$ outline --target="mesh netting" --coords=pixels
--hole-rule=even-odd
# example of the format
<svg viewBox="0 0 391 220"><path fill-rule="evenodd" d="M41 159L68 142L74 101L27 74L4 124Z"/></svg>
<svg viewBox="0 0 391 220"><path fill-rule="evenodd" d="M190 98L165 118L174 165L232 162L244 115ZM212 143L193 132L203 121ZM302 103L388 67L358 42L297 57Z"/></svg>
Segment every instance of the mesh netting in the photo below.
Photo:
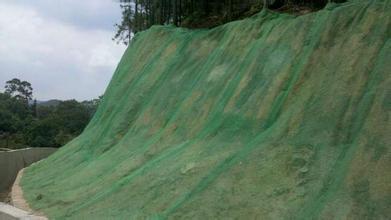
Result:
<svg viewBox="0 0 391 220"><path fill-rule="evenodd" d="M96 114L84 132L49 158L28 168L22 180L22 185L27 199L33 207L57 219L246 219L385 219L390 216L391 192L390 118L391 100L390 29L391 1L387 0L359 1L330 5L324 10L298 17L266 11L247 19L230 23L210 30L192 30L170 27L154 27L137 35L121 60Z"/></svg>

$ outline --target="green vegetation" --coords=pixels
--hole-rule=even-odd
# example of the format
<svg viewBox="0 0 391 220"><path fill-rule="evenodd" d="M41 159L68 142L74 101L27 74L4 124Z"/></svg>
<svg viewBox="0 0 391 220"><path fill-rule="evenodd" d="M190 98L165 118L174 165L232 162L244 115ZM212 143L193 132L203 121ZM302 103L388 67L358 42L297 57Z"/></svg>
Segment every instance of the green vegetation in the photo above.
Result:
<svg viewBox="0 0 391 220"><path fill-rule="evenodd" d="M63 101L53 100L46 102L37 103L37 100L32 101L33 91L31 84L27 82L17 79L13 79L6 82L5 92L0 94L0 148L8 148L13 149L29 147L58 147L62 146L81 133L92 117L99 103L98 99L89 101L85 101L80 103L74 100Z"/></svg>
<svg viewBox="0 0 391 220"><path fill-rule="evenodd" d="M321 9L328 3L332 2L341 3L347 0L119 0L122 11L122 19L121 23L116 25L117 31L114 39L125 44L129 43L133 34L143 30L147 29L153 25L163 25L172 24L179 27L196 28L211 28L235 20L247 17L256 14L263 8L269 8L272 10L294 14L302 14Z"/></svg>
<svg viewBox="0 0 391 220"><path fill-rule="evenodd" d="M233 22L208 30L192 30L170 26L155 26L146 31L137 33L124 55L96 113L84 132L48 158L26 169L22 182L24 194L32 207L45 213L52 219L302 219L388 219L391 214L391 176L390 103L391 43L390 38L391 0L356 0L341 4L332 4L322 10L302 16L280 14L266 10L250 18Z"/></svg>

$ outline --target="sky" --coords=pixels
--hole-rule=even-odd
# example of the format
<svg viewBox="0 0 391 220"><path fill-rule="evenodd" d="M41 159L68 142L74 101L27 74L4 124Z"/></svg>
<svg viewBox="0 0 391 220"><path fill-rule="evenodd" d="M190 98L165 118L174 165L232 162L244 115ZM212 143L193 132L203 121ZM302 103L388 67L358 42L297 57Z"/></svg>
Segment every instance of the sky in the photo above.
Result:
<svg viewBox="0 0 391 220"><path fill-rule="evenodd" d="M33 88L33 97L39 100L61 99L59 100L75 99L80 101L93 99L103 94L126 47L111 40L115 32L114 24L119 22L121 14L118 2L114 0L0 0L0 91L4 91L5 82L13 78L17 78L30 82Z"/></svg>

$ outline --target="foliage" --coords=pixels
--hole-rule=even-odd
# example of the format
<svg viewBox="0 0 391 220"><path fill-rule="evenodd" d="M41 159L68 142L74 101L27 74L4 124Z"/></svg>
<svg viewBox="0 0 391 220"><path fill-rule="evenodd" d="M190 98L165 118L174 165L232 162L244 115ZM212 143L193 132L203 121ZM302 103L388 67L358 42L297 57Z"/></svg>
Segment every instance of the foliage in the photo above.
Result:
<svg viewBox="0 0 391 220"><path fill-rule="evenodd" d="M32 99L32 88L30 83L18 79L14 79L7 82L5 92L0 94L0 147L9 148L38 147L59 147L65 144L72 139L80 134L93 116L100 101L96 99L88 101L79 102L75 100L70 100L64 101L54 100L39 103L35 100L30 103L27 101Z"/></svg>
<svg viewBox="0 0 391 220"><path fill-rule="evenodd" d="M5 93L16 98L16 99L20 99L26 101L32 100L32 92L33 90L30 83L26 81L22 81L16 78L13 79L8 81L7 80L5 87Z"/></svg>
<svg viewBox="0 0 391 220"><path fill-rule="evenodd" d="M129 43L134 33L147 29L153 25L159 25L174 24L172 25L193 28L210 28L231 21L252 15L258 12L263 8L269 8L275 10L283 10L293 12L292 8L301 7L306 7L311 10L319 10L332 0L198 0L119 0L122 11L122 20L120 24L116 24L117 31L113 39L125 44ZM343 2L346 0L333 0L333 2Z"/></svg>

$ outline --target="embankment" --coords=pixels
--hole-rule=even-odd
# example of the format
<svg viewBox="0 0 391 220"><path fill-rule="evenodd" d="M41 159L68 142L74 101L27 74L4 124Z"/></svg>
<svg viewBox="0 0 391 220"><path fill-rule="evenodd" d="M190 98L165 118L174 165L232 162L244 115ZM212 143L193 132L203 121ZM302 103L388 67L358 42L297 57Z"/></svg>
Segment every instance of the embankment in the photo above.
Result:
<svg viewBox="0 0 391 220"><path fill-rule="evenodd" d="M22 179L22 187L32 207L55 219L340 219L386 219L390 216L391 174L390 134L391 82L390 0L353 0L343 4L331 4L324 10L298 17L265 11L251 18L234 22L209 30L189 30L171 27L154 27L137 35L121 60L96 114L81 136L75 139L46 160L27 168Z"/></svg>

